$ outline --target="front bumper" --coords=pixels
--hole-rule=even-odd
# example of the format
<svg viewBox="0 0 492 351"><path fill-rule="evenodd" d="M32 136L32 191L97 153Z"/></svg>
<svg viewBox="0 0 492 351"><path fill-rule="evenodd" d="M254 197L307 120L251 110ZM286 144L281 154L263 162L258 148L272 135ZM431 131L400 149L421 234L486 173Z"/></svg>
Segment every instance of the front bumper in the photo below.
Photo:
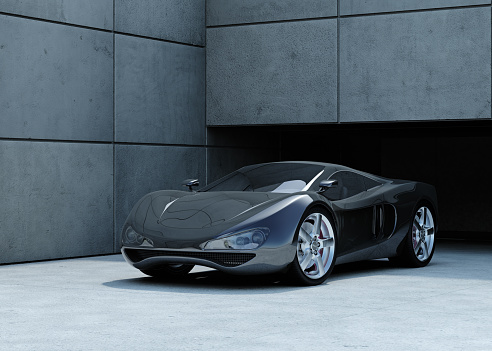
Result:
<svg viewBox="0 0 492 351"><path fill-rule="evenodd" d="M161 249L157 248L129 247L123 246L121 250L125 260L136 268L142 270L156 269L163 265L174 264L189 264L205 266L229 273L238 274L267 274L282 271L292 262L295 257L295 247L292 245L286 245L279 248L261 248L257 250L242 251L236 250L200 250L192 248L184 249Z"/></svg>

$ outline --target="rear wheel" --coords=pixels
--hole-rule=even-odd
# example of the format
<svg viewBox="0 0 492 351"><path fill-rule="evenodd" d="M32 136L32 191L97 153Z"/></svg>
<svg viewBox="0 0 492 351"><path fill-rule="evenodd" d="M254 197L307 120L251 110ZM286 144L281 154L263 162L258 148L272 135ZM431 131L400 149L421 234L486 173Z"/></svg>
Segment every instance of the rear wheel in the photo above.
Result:
<svg viewBox="0 0 492 351"><path fill-rule="evenodd" d="M333 269L335 262L336 237L334 224L329 213L325 210L321 208L314 208L303 216L297 229L296 238L296 255L289 271L289 275L295 283L306 285L318 285L325 281Z"/></svg>
<svg viewBox="0 0 492 351"><path fill-rule="evenodd" d="M435 229L434 216L431 210L425 206L419 206L413 217L413 218L409 232L406 237L401 255L396 258L396 261L410 267L424 267L431 261L435 248Z"/></svg>
<svg viewBox="0 0 492 351"><path fill-rule="evenodd" d="M169 264L167 265L159 266L158 268L143 270L141 272L152 277L161 279L165 279L182 277L186 275L193 269L194 265L182 264Z"/></svg>

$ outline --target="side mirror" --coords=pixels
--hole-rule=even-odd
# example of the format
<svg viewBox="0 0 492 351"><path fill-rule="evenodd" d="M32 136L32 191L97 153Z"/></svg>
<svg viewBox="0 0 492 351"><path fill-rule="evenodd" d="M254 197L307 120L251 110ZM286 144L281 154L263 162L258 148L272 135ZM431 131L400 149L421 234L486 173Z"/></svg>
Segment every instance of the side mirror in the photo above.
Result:
<svg viewBox="0 0 492 351"><path fill-rule="evenodd" d="M330 188L334 187L338 185L338 181L333 179L331 180L322 180L319 185L320 189L316 192L321 193L325 191Z"/></svg>
<svg viewBox="0 0 492 351"><path fill-rule="evenodd" d="M188 180L184 180L182 183L183 186L187 186L191 192L192 191L194 186L199 186L199 182L198 179L186 179Z"/></svg>

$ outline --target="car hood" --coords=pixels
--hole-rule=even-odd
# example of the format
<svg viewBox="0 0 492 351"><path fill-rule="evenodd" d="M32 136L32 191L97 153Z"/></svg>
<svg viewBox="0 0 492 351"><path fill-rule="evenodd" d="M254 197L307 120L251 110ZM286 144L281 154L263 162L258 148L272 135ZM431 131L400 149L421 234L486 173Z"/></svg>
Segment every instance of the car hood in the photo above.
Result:
<svg viewBox="0 0 492 351"><path fill-rule="evenodd" d="M211 227L221 224L234 218L245 214L260 205L270 202L274 203L274 200L285 196L285 194L232 192L209 192L201 193L199 192L171 200L162 208L162 201L156 197L152 202L152 207L155 213L159 218L159 224L165 227L171 228L196 229Z"/></svg>
<svg viewBox="0 0 492 351"><path fill-rule="evenodd" d="M264 210L292 196L294 194L248 192L200 192L194 193L178 191L159 191L147 195L138 202L127 222L140 233L150 236L157 246L175 248L190 246L195 246L202 241L210 239L226 232Z"/></svg>

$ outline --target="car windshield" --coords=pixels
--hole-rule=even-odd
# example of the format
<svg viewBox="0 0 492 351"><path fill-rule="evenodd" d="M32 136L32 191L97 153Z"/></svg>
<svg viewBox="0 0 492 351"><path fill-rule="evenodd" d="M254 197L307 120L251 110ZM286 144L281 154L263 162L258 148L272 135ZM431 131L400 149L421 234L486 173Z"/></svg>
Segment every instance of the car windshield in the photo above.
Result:
<svg viewBox="0 0 492 351"><path fill-rule="evenodd" d="M319 177L325 168L320 165L297 163L273 163L271 164L265 164L254 167L246 167L232 173L214 182L199 191L245 191L266 192L291 193L306 190L311 186L315 179Z"/></svg>

